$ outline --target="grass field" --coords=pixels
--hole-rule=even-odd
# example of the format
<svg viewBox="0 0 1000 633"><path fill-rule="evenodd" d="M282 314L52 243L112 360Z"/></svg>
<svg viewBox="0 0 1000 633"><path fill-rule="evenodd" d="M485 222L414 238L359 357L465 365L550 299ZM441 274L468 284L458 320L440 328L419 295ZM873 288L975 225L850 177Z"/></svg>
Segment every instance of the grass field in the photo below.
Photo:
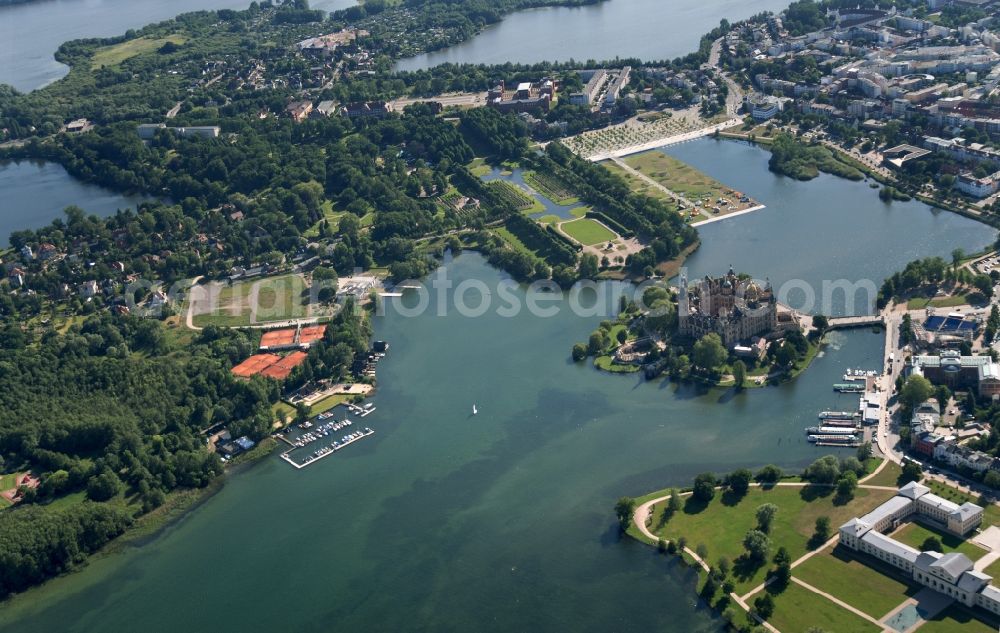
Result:
<svg viewBox="0 0 1000 633"><path fill-rule="evenodd" d="M280 401L271 406L272 413L275 419L284 423L289 421L295 417L295 408L291 405L283 401Z"/></svg>
<svg viewBox="0 0 1000 633"><path fill-rule="evenodd" d="M951 307L969 304L968 296L959 294L951 296L929 298L925 297L920 297L912 298L907 301L907 308L910 310L922 309L928 307Z"/></svg>
<svg viewBox="0 0 1000 633"><path fill-rule="evenodd" d="M810 627L819 627L825 631L840 633L878 633L881 629L857 615L814 593L796 584L792 583L781 593L774 597L775 610L769 622L783 633L806 633Z"/></svg>
<svg viewBox="0 0 1000 633"><path fill-rule="evenodd" d="M987 574L991 576L995 579L1000 577L1000 558L986 567L983 571Z"/></svg>
<svg viewBox="0 0 1000 633"><path fill-rule="evenodd" d="M861 562L842 549L825 551L812 557L794 569L793 575L813 586L838 598L874 618L879 619L901 604L907 598L917 591L919 587L912 587L885 574L869 565L867 561Z"/></svg>
<svg viewBox="0 0 1000 633"><path fill-rule="evenodd" d="M534 259L538 259L539 257L537 253L529 248L515 235L505 227L499 227L493 230L505 243L516 250L518 250L527 254Z"/></svg>
<svg viewBox="0 0 1000 633"><path fill-rule="evenodd" d="M995 633L996 629L973 617L969 611L960 607L952 606L933 619L928 621L917 629L921 633Z"/></svg>
<svg viewBox="0 0 1000 633"><path fill-rule="evenodd" d="M597 221L587 218L580 218L560 225L561 230L573 239L584 245L590 246L615 240L618 236L612 231Z"/></svg>
<svg viewBox="0 0 1000 633"><path fill-rule="evenodd" d="M609 355L604 355L596 358L594 362L594 366L603 371L606 371L610 373L634 373L640 371L641 367L637 365L628 364L624 365L620 364L615 364L613 361L613 357Z"/></svg>
<svg viewBox="0 0 1000 633"><path fill-rule="evenodd" d="M658 150L654 150L624 158L625 163L674 192L693 202L703 200L703 206L713 206L719 198L727 198L734 207L734 211L746 208L751 204L740 204L737 192L694 168Z"/></svg>
<svg viewBox="0 0 1000 633"><path fill-rule="evenodd" d="M660 189L624 170L612 161L602 161L600 164L626 181L631 191L639 195L655 198L671 204L673 204L673 199L666 193Z"/></svg>
<svg viewBox="0 0 1000 633"><path fill-rule="evenodd" d="M882 470L876 475L863 483L870 485L889 486L896 486L898 479L902 472L901 467L894 462L888 462Z"/></svg>
<svg viewBox="0 0 1000 633"><path fill-rule="evenodd" d="M15 487L15 483L17 478L20 473L12 473L4 474L0 475L0 491L10 489Z"/></svg>
<svg viewBox="0 0 1000 633"><path fill-rule="evenodd" d="M0 491L4 491L13 488L19 473L10 473L6 474L0 474ZM5 508L13 504L4 497L0 497L0 508Z"/></svg>
<svg viewBox="0 0 1000 633"><path fill-rule="evenodd" d="M735 561L743 552L742 540L747 531L756 526L755 509L763 503L774 503L779 509L771 529L772 550L776 551L780 545L786 547L794 560L807 552L809 541L814 531L816 517L829 516L832 526L838 526L852 517L863 515L892 496L892 492L858 489L854 499L846 503L835 505L833 490L807 487L779 487L769 489L753 488L739 501L718 493L706 508L689 498L683 509L663 523L664 504L658 504L654 509L650 531L669 540L684 535L692 548L703 542L707 546L711 561L723 555ZM767 565L755 569L733 570L739 594L764 581Z"/></svg>
<svg viewBox="0 0 1000 633"><path fill-rule="evenodd" d="M302 297L306 288L303 279L297 275L284 275L275 277L240 282L216 286L218 294L214 300L199 301L193 321L196 327L205 327L211 325L230 327L240 327L263 322L288 320L308 316L308 297Z"/></svg>
<svg viewBox="0 0 1000 633"><path fill-rule="evenodd" d="M322 399L310 406L309 415L314 416L333 408L336 406L345 402L350 402L354 396L347 394L335 394ZM284 401L280 401L270 407L275 418L284 422L294 418L296 414L295 407Z"/></svg>
<svg viewBox="0 0 1000 633"><path fill-rule="evenodd" d="M486 162L486 158L475 158L475 159L466 165L472 174L478 177L481 177L491 172L491 166Z"/></svg>
<svg viewBox="0 0 1000 633"><path fill-rule="evenodd" d="M320 223L325 219L332 234L335 234L338 230L340 219L349 213L348 211L334 211L331 201L326 201L321 204L321 209L323 216L323 220L317 221L314 225L303 232L303 236L310 238L318 237L320 233ZM374 222L375 213L368 213L359 219L360 227L365 228L370 227Z"/></svg>
<svg viewBox="0 0 1000 633"><path fill-rule="evenodd" d="M592 208L589 206L578 206L569 210L568 213L571 216L575 218L582 218L586 216L586 214L592 211ZM553 217L557 218L557 221L563 221L565 220L561 217L560 217L554 215L550 216L544 216L538 219L540 221L546 217Z"/></svg>
<svg viewBox="0 0 1000 633"><path fill-rule="evenodd" d="M955 551L963 553L973 560L977 560L987 553L985 550L966 540L926 526L915 522L910 522L892 534L893 538L903 543L919 549L924 541L930 537L936 537L941 541L944 554Z"/></svg>
<svg viewBox="0 0 1000 633"><path fill-rule="evenodd" d="M347 394L337 394L328 396L310 406L310 415L317 415L326 411L342 403L351 401L354 396Z"/></svg>
<svg viewBox="0 0 1000 633"><path fill-rule="evenodd" d="M92 69L98 69L104 66L115 66L130 58L138 55L155 51L168 42L180 45L187 41L187 36L176 34L154 39L142 37L111 46L103 47L95 51L91 63Z"/></svg>

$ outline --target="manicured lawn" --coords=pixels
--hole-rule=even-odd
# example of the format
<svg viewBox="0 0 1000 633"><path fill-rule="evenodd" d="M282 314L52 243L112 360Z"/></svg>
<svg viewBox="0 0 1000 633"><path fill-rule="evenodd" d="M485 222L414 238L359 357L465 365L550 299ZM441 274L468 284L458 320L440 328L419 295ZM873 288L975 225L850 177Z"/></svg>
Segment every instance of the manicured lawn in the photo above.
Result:
<svg viewBox="0 0 1000 633"><path fill-rule="evenodd" d="M592 245L599 244L615 240L618 236L613 232L597 221L587 218L582 218L561 224L560 226L561 230L575 240L584 245Z"/></svg>
<svg viewBox="0 0 1000 633"><path fill-rule="evenodd" d="M490 173L491 169L490 165L486 162L485 158L476 158L468 164L467 167L473 175L480 177Z"/></svg>
<svg viewBox="0 0 1000 633"><path fill-rule="evenodd" d="M538 259L538 254L529 248L515 235L505 227L499 227L492 230L508 245L514 249L521 251L530 256L533 260Z"/></svg>
<svg viewBox="0 0 1000 633"><path fill-rule="evenodd" d="M841 548L822 552L812 557L793 570L793 575L813 586L838 598L873 617L879 619L903 602L907 597L919 589L903 583L863 562L857 560Z"/></svg>
<svg viewBox="0 0 1000 633"><path fill-rule="evenodd" d="M640 366L628 364L630 365L615 364L613 361L613 357L609 355L606 355L595 358L594 365L601 370L613 373L633 373L638 371L642 368Z"/></svg>
<svg viewBox="0 0 1000 633"><path fill-rule="evenodd" d="M353 396L348 394L335 394L322 399L310 406L309 416L314 416L333 408L336 406L345 402L350 402ZM294 418L296 414L295 407L283 401L280 401L271 407L274 418L283 421Z"/></svg>
<svg viewBox="0 0 1000 633"><path fill-rule="evenodd" d="M737 192L694 168L658 150L651 151L634 155L623 159L629 166L663 185L668 189L694 202L701 199L704 206L714 206L719 198L723 198L735 205L737 210L746 206L740 204Z"/></svg>
<svg viewBox="0 0 1000 633"><path fill-rule="evenodd" d="M283 401L279 401L271 407L272 413L275 419L279 420L283 423L295 417L295 408L291 405Z"/></svg>
<svg viewBox="0 0 1000 633"><path fill-rule="evenodd" d="M672 204L673 200L669 195L645 181L624 170L612 161L602 161L600 164L626 181L631 191L639 195L656 198Z"/></svg>
<svg viewBox="0 0 1000 633"><path fill-rule="evenodd" d="M1000 558L989 565L983 570L986 574L990 575L994 578L1000 578Z"/></svg>
<svg viewBox="0 0 1000 633"><path fill-rule="evenodd" d="M896 486L899 477L902 471L900 466L894 462L888 462L885 466L879 473L870 479L866 480L864 483L869 485L888 486Z"/></svg>
<svg viewBox="0 0 1000 633"><path fill-rule="evenodd" d="M346 394L336 394L327 397L317 402L310 407L310 416L317 415L326 411L342 403L350 401L353 397L353 396Z"/></svg>
<svg viewBox="0 0 1000 633"><path fill-rule="evenodd" d="M299 275L283 275L264 279L253 279L221 286L214 306L198 305L199 313L194 316L194 324L199 327L211 325L237 327L272 321L281 321L308 316L308 297L303 298L305 283ZM251 305L251 300L256 291L256 306Z"/></svg>
<svg viewBox="0 0 1000 633"><path fill-rule="evenodd" d="M771 529L772 552L782 546L787 547L793 561L807 552L809 541L814 531L816 517L829 516L833 530L849 519L866 513L892 496L893 492L858 489L854 500L835 506L833 490L807 487L778 486L767 490L754 487L741 499L735 500L717 493L715 498L705 507L689 499L682 510L662 524L664 504L657 504L652 518L651 531L670 540L684 535L692 549L702 542L708 547L710 561L724 555L734 562L744 551L742 543L745 533L756 526L755 509L763 503L772 503L780 507ZM733 569L738 592L742 593L763 581L768 567L764 565L755 569Z"/></svg>
<svg viewBox="0 0 1000 633"><path fill-rule="evenodd" d="M960 538L915 522L911 522L892 534L893 538L918 549L927 538L934 537L941 541L944 553L956 551L966 554L971 560L976 560L986 554L985 550L966 540Z"/></svg>
<svg viewBox="0 0 1000 633"><path fill-rule="evenodd" d="M922 633L995 633L995 628L972 616L971 612L966 609L952 606L933 619L928 621L918 629Z"/></svg>
<svg viewBox="0 0 1000 633"><path fill-rule="evenodd" d="M117 65L130 58L140 54L152 52L157 50L169 41L179 45L184 43L188 38L183 35L176 34L154 39L142 37L99 49L94 53L91 65L92 69L97 69L103 66L112 66Z"/></svg>
<svg viewBox="0 0 1000 633"><path fill-rule="evenodd" d="M331 201L327 200L321 204L320 209L324 217L303 233L304 237L313 238L320 236L320 223L325 220L332 234L336 234L339 227L340 219L351 212L345 211L338 211L334 209ZM357 219L362 228L370 227L374 221L374 213L370 212Z"/></svg>
<svg viewBox="0 0 1000 633"><path fill-rule="evenodd" d="M967 295L958 295L932 298L922 297L912 298L907 301L907 308L910 310L915 310L927 307L953 307L968 304L969 300Z"/></svg>
<svg viewBox="0 0 1000 633"><path fill-rule="evenodd" d="M819 627L825 631L840 633L879 633L880 628L838 605L792 582L783 592L774 597L775 610L769 622L783 633L805 633L811 627Z"/></svg>
<svg viewBox="0 0 1000 633"><path fill-rule="evenodd" d="M17 477L20 473L9 473L0 475L0 491L9 489L14 488Z"/></svg>
<svg viewBox="0 0 1000 633"><path fill-rule="evenodd" d="M86 492L82 491L76 492L56 498L46 506L53 509L58 509L70 507L80 503L86 500Z"/></svg>

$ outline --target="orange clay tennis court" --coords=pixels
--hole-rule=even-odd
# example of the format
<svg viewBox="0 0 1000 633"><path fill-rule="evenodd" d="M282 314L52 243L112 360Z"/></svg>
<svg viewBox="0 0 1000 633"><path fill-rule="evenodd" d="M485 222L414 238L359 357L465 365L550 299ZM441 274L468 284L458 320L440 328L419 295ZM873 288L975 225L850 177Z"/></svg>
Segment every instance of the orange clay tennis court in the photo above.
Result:
<svg viewBox="0 0 1000 633"><path fill-rule="evenodd" d="M248 358L231 369L231 373L239 377L249 377L260 373L266 368L280 361L282 357L272 354L256 354Z"/></svg>

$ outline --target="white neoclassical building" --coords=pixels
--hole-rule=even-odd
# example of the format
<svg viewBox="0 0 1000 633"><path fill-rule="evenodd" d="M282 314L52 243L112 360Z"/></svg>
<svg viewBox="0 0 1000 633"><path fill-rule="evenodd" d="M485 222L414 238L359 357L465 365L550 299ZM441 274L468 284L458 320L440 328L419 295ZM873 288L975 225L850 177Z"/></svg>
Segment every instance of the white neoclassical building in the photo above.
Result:
<svg viewBox="0 0 1000 633"><path fill-rule="evenodd" d="M983 508L969 502L959 505L931 493L928 487L912 482L899 489L898 494L864 516L847 521L839 530L840 543L850 549L868 554L898 569L919 583L951 597L968 606L978 606L996 614L1000 614L1000 589L991 584L992 577L974 569L973 563L966 555L956 552L944 554L932 551L922 552L884 534L909 520L917 519L959 536L965 537L982 523Z"/></svg>

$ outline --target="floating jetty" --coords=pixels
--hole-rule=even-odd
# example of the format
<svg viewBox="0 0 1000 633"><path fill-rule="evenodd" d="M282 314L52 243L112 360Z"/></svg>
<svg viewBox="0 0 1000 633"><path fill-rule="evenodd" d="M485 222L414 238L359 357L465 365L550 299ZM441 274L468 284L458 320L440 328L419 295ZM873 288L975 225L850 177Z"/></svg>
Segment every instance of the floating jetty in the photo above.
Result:
<svg viewBox="0 0 1000 633"><path fill-rule="evenodd" d="M844 436L849 435L853 436L858 429L850 427L820 426L822 427L810 427L806 429L806 434L817 435L831 435Z"/></svg>
<svg viewBox="0 0 1000 633"><path fill-rule="evenodd" d="M346 405L348 409L359 417L364 417L375 411L375 407L373 403L369 403L363 406L359 406L351 403L347 403Z"/></svg>
<svg viewBox="0 0 1000 633"><path fill-rule="evenodd" d="M297 469L301 469L342 449L349 445L361 440L374 434L374 430L367 428L357 431L345 436L340 440L336 440L332 443L317 450L306 460L302 463L298 463L291 458L289 450L281 454L282 458Z"/></svg>
<svg viewBox="0 0 1000 633"><path fill-rule="evenodd" d="M818 414L819 419L853 420L855 417L855 412L837 411L823 411Z"/></svg>
<svg viewBox="0 0 1000 633"><path fill-rule="evenodd" d="M860 393L865 391L865 384L853 383L837 383L832 386L835 391L846 393Z"/></svg>
<svg viewBox="0 0 1000 633"><path fill-rule="evenodd" d="M855 435L836 435L812 434L808 436L808 441L818 446L846 446L851 447L860 445L860 442Z"/></svg>
<svg viewBox="0 0 1000 633"><path fill-rule="evenodd" d="M842 419L828 418L822 420L822 425L825 427L857 428L858 425L856 419Z"/></svg>
<svg viewBox="0 0 1000 633"><path fill-rule="evenodd" d="M869 377L873 377L878 375L878 372L874 370L864 370L858 369L856 370L848 369L844 375L842 380L850 381L864 380Z"/></svg>

